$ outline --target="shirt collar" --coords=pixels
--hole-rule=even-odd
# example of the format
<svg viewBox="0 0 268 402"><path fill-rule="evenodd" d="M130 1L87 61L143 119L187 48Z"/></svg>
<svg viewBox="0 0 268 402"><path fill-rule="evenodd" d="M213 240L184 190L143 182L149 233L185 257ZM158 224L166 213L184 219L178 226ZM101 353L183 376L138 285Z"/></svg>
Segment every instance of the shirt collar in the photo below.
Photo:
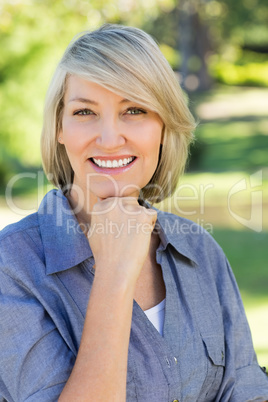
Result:
<svg viewBox="0 0 268 402"><path fill-rule="evenodd" d="M155 227L155 231L159 236L161 240L161 249L164 250L169 244L175 248L177 252L178 252L190 260L194 265L198 266L199 257L198 259L200 242L197 240L201 238L197 235L207 232L202 227L194 222L176 215L159 210L157 208L153 207L146 201L142 199L139 199L139 203L146 208L152 208L157 211L157 221Z"/></svg>
<svg viewBox="0 0 268 402"><path fill-rule="evenodd" d="M67 199L64 195L61 190L51 190L44 198L38 210L38 217L45 258L46 270L46 274L51 274L74 267L92 256L92 252L88 242L80 227Z"/></svg>
<svg viewBox="0 0 268 402"><path fill-rule="evenodd" d="M200 243L198 239L200 239L199 235L205 232L205 231L202 227L191 221L173 214L172 214L155 209L157 210L157 220L155 228L156 232L159 233L163 249L165 249L169 244L174 247L176 251L191 261L193 265L198 266L199 257L198 259Z"/></svg>
<svg viewBox="0 0 268 402"><path fill-rule="evenodd" d="M71 268L92 257L92 252L87 239L82 231L65 195L59 190L51 190L44 198L38 210L38 217L45 258L46 268L46 273L51 274ZM191 260L194 264L198 265L198 248L195 243L196 234L203 230L201 227L190 221L154 208L157 212L157 220L155 230L160 235L162 249L166 248L168 244L172 245L180 254ZM149 203L139 202L146 207L150 207Z"/></svg>

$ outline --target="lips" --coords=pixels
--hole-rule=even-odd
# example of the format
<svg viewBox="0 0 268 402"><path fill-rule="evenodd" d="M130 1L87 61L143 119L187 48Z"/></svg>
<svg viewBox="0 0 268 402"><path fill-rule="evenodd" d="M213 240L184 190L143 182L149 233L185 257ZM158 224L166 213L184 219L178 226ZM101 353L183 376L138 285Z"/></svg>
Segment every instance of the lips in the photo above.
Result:
<svg viewBox="0 0 268 402"><path fill-rule="evenodd" d="M135 156L130 156L132 157L126 157L119 159L110 159L94 158L90 158L90 159L94 164L100 168L111 169L116 169L125 167L132 163L136 158Z"/></svg>

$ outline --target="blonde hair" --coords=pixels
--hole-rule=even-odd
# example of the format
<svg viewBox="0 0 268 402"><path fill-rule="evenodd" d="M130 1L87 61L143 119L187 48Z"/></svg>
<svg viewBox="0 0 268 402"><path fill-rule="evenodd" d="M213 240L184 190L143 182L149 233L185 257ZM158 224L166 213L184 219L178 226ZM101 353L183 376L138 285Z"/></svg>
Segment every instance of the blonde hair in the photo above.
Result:
<svg viewBox="0 0 268 402"><path fill-rule="evenodd" d="M64 147L58 143L58 134L61 128L62 116L64 105L64 96L69 75L75 75L96 83L108 89L117 94L142 105L157 113L164 123L163 140L157 168L149 183L141 190L142 197L152 202L159 202L173 193L184 170L188 155L189 145L193 138L192 133L195 127L195 122L186 104L183 93L173 71L152 37L140 29L117 25L107 24L96 30L83 33L72 41L66 50L56 70L49 87L45 103L41 147L44 170L55 186L64 189L68 188L72 183L74 174Z"/></svg>

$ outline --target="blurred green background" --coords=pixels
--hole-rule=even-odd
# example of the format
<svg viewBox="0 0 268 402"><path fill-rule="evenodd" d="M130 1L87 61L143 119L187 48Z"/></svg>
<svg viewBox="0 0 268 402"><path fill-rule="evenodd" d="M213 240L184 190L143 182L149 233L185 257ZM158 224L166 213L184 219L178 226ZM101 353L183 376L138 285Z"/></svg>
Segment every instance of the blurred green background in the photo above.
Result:
<svg viewBox="0 0 268 402"><path fill-rule="evenodd" d="M141 27L155 38L177 75L189 100L189 106L199 122L187 172L180 184L173 200L167 200L159 206L196 221L213 235L223 248L233 267L241 292L249 320L260 365L268 365L268 218L267 214L268 194L268 20L268 5L266 0L136 0L0 0L0 228L35 210L46 192L51 188L42 172L39 146L42 123L42 110L46 89L55 67L67 45L74 35L86 29L94 29L106 22L119 23Z"/></svg>

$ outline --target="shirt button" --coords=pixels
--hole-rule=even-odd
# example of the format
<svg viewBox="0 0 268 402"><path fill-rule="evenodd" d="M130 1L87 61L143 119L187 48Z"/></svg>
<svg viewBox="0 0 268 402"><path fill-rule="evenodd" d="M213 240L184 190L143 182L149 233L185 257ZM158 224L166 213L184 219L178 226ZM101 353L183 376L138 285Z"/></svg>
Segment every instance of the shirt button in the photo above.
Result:
<svg viewBox="0 0 268 402"><path fill-rule="evenodd" d="M178 362L176 357L174 357L174 361L176 365Z"/></svg>
<svg viewBox="0 0 268 402"><path fill-rule="evenodd" d="M175 400L172 401L174 402L179 402L177 399Z"/></svg>

